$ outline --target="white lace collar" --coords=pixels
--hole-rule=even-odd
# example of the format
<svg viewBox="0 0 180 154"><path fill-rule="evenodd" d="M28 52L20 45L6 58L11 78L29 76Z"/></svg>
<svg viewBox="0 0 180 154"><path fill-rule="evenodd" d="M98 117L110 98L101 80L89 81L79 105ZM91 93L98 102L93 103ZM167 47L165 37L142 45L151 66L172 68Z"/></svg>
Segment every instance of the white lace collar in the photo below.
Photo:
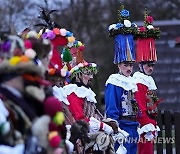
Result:
<svg viewBox="0 0 180 154"><path fill-rule="evenodd" d="M133 77L129 76L130 77L127 77L118 73L117 74L113 74L109 76L108 80L106 81L106 85L108 84L112 84L116 86L122 87L124 89L128 91L131 90L134 92L138 90L137 89L136 83Z"/></svg>
<svg viewBox="0 0 180 154"><path fill-rule="evenodd" d="M138 71L139 72L135 72L133 76L135 79L136 83L140 83L146 85L147 86L149 90L156 90L157 89L154 79L150 76L144 74Z"/></svg>
<svg viewBox="0 0 180 154"><path fill-rule="evenodd" d="M66 104L67 105L69 105L70 104L68 100L67 101L67 96L65 90L61 87L54 86L53 89L53 94L57 99L58 97L58 100Z"/></svg>
<svg viewBox="0 0 180 154"><path fill-rule="evenodd" d="M82 98L86 98L88 100L86 101L97 103L96 99L95 98L96 94L90 89L92 88L87 88L83 86L79 87L75 84L70 84L63 87L63 88L65 91L67 95L69 95L74 92L78 97Z"/></svg>

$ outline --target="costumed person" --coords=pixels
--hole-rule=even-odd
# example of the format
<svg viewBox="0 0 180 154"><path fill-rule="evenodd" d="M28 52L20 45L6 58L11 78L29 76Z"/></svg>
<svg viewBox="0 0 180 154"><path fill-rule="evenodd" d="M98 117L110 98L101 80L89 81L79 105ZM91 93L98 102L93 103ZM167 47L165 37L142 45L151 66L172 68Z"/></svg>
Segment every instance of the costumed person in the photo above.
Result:
<svg viewBox="0 0 180 154"><path fill-rule="evenodd" d="M64 87L65 90L67 95L67 98L70 104L68 105L69 109L73 116L76 121L81 120L86 121L89 126L89 134L91 141L90 143L86 143L84 146L85 150L85 153L99 153L103 152L110 153L114 153L112 145L112 138L108 135L114 132L113 131L112 127L105 123L103 120L104 119L102 115L96 107L97 102L95 98L96 94L90 89L93 77L93 75L97 73L97 65L94 63L90 63L86 62L83 58L83 54L82 53L84 49L84 45L79 41L77 41L75 45L70 49L73 57L73 61L71 63L72 67L70 71L70 75L71 83L65 86ZM79 136L82 133L78 132L77 132ZM76 144L76 140L74 140L74 144ZM110 120L108 122L112 121L114 120ZM105 150L109 150L108 152Z"/></svg>
<svg viewBox="0 0 180 154"><path fill-rule="evenodd" d="M6 153L16 152L19 153L23 153L27 150L26 140L29 134L34 119L43 114L36 108L39 105L33 100L37 99L39 101L43 102L45 95L40 86L49 84L50 83L43 79L43 72L41 68L36 65L33 60L24 53L30 52L25 50L24 43L18 36L13 36L11 35L1 43L1 54L2 60L0 64L0 94L1 108L3 105L3 111L1 115L1 127L0 140L1 142L0 151ZM36 148L41 149L39 152L45 152L46 151L43 147L39 146L35 140L28 146L35 144L34 149L31 148L31 150L35 150L38 154L38 152ZM36 94L37 95L33 95L31 90L29 90L33 88ZM34 54L34 51L30 51L32 55ZM30 95L33 97L26 97Z"/></svg>
<svg viewBox="0 0 180 154"><path fill-rule="evenodd" d="M137 41L136 56L136 60L139 64L139 71L134 73L133 77L135 78L137 85L138 89L136 93L135 92L135 97L138 103L139 109L140 107L141 113L137 118L140 124L141 129L140 131L141 137L138 144L138 153L141 154L153 154L154 152L153 146L153 141L157 136L157 131L159 131L159 126L158 128L156 120L158 109L157 111L157 106L161 100L156 96L155 90L157 90L157 88L154 80L151 75L153 72L154 67L156 60L157 62L157 57L155 43L155 39L158 39L160 36L160 32L159 28L155 28L152 24L153 22L153 18L147 14L147 8L145 9L144 26L138 28L137 31L136 35Z"/></svg>
<svg viewBox="0 0 180 154"><path fill-rule="evenodd" d="M110 75L106 82L105 93L105 98L106 114L107 118L111 118L119 122L119 127L126 132L124 137L120 142L118 139L115 145L115 150L117 154L127 153L128 154L136 154L139 135L137 131L139 124L136 119L136 115L138 114L138 106L136 101L134 98L134 93L137 89L137 87L134 79L130 76L133 70L133 65L135 61L135 55L133 35L136 28L136 24L129 21L129 11L124 9L124 7L121 3L120 10L118 11L119 19L119 23L110 25L108 31L109 29L109 36L114 38L114 64L118 65L119 72L115 74Z"/></svg>
<svg viewBox="0 0 180 154"><path fill-rule="evenodd" d="M69 67L68 62L72 60L71 58L71 54L66 53L68 54L63 53L63 58L64 62L62 62L61 54L61 50L60 47L62 48L68 44L73 44L75 40L73 33L69 31L64 28L60 28L56 22L52 21L50 17L50 14L54 11L47 12L46 10L42 10L40 16L42 20L43 18L43 24L37 24L44 27L42 31L41 29L38 35L38 36L43 38L48 39L51 41L53 49L52 54L48 68L48 71L46 75L47 79L51 81L52 83L52 88L53 86L52 93L53 95L58 98L58 99L61 103L65 118L65 123L67 124L71 124L76 121L72 118L70 111L69 113L69 111L67 106L69 103L62 87L64 86L66 77L68 76L68 72L64 64L66 61L67 65L65 65ZM70 148L70 149L74 149L72 147L68 141L66 142Z"/></svg>

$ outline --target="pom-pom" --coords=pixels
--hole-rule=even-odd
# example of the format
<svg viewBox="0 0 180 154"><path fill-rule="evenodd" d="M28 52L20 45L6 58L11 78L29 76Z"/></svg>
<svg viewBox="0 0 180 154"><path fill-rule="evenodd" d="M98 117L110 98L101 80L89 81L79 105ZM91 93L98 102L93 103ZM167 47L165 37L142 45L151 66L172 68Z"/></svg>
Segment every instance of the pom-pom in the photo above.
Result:
<svg viewBox="0 0 180 154"><path fill-rule="evenodd" d="M20 62L28 62L29 60L30 59L26 56L21 56L20 58Z"/></svg>
<svg viewBox="0 0 180 154"><path fill-rule="evenodd" d="M31 59L34 59L36 55L36 52L32 49L27 49L25 52L25 56L26 56Z"/></svg>
<svg viewBox="0 0 180 154"><path fill-rule="evenodd" d="M54 75L56 70L57 69L51 68L48 70L48 72L50 75Z"/></svg>
<svg viewBox="0 0 180 154"><path fill-rule="evenodd" d="M83 51L85 48L85 46L83 45L79 47L79 51Z"/></svg>
<svg viewBox="0 0 180 154"><path fill-rule="evenodd" d="M62 108L61 103L58 99L53 96L49 97L45 100L44 105L45 113L51 116L52 117L54 117L57 112L62 111Z"/></svg>
<svg viewBox="0 0 180 154"><path fill-rule="evenodd" d="M61 148L56 148L53 153L54 154L63 154L64 150Z"/></svg>
<svg viewBox="0 0 180 154"><path fill-rule="evenodd" d="M82 46L83 45L81 41L78 41L77 44L78 46Z"/></svg>
<svg viewBox="0 0 180 154"><path fill-rule="evenodd" d="M65 69L61 69L61 76L63 77L67 76L66 75L67 70Z"/></svg>
<svg viewBox="0 0 180 154"><path fill-rule="evenodd" d="M20 57L19 56L15 56L11 58L9 62L10 64L10 65L14 66L17 65L20 61Z"/></svg>
<svg viewBox="0 0 180 154"><path fill-rule="evenodd" d="M24 43L26 49L28 49L32 48L32 44L31 41L27 40L25 40Z"/></svg>
<svg viewBox="0 0 180 154"><path fill-rule="evenodd" d="M63 112L57 112L53 119L54 122L58 125L62 125L65 119L64 116Z"/></svg>
<svg viewBox="0 0 180 154"><path fill-rule="evenodd" d="M55 136L51 138L49 142L50 146L54 148L58 147L60 144L61 140L60 136Z"/></svg>
<svg viewBox="0 0 180 154"><path fill-rule="evenodd" d="M63 54L63 60L64 62L68 62L72 61L72 56L68 48L65 48Z"/></svg>
<svg viewBox="0 0 180 154"><path fill-rule="evenodd" d="M59 35L60 35L60 30L58 28L54 28L53 30L54 34Z"/></svg>
<svg viewBox="0 0 180 154"><path fill-rule="evenodd" d="M58 131L58 127L57 126L54 122L50 122L49 125L49 129L50 133L52 131Z"/></svg>
<svg viewBox="0 0 180 154"><path fill-rule="evenodd" d="M54 39L56 35L54 33L52 30L49 30L47 33L47 38L51 39L50 40Z"/></svg>
<svg viewBox="0 0 180 154"><path fill-rule="evenodd" d="M51 131L48 136L48 138L50 141L53 137L58 136L58 131Z"/></svg>
<svg viewBox="0 0 180 154"><path fill-rule="evenodd" d="M67 31L66 34L67 37L69 37L73 36L73 33L69 31Z"/></svg>
<svg viewBox="0 0 180 154"><path fill-rule="evenodd" d="M70 37L68 37L68 41L69 43L73 43L75 40L76 39L72 36Z"/></svg>
<svg viewBox="0 0 180 154"><path fill-rule="evenodd" d="M67 33L66 29L62 28L61 30L60 28L60 35L62 36L66 36L66 31Z"/></svg>
<svg viewBox="0 0 180 154"><path fill-rule="evenodd" d="M47 32L44 33L40 36L45 39L49 38L47 36Z"/></svg>

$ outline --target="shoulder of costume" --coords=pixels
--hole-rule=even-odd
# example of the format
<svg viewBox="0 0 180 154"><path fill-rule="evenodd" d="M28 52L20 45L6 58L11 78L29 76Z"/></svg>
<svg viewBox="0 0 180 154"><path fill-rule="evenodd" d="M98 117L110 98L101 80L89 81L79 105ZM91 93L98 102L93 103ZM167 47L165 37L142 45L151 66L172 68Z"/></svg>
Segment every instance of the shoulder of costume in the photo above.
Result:
<svg viewBox="0 0 180 154"><path fill-rule="evenodd" d="M79 87L75 84L69 84L63 87L63 88L65 91L68 97L71 93L72 93L74 92L77 96L81 98L85 98L89 101L92 102L97 103L96 99L95 98L96 94L90 89L92 88L87 88L83 86Z"/></svg>
<svg viewBox="0 0 180 154"><path fill-rule="evenodd" d="M67 105L69 105L70 104L67 98L67 95L64 89L61 87L54 86L53 89L53 94L57 99L58 97L58 100L66 104Z"/></svg>
<svg viewBox="0 0 180 154"><path fill-rule="evenodd" d="M133 77L129 76L130 77L127 77L118 73L110 75L107 81L106 82L106 86L109 84L111 84L115 86L121 87L126 90L129 91L129 90L136 91L137 91L137 88L136 83Z"/></svg>
<svg viewBox="0 0 180 154"><path fill-rule="evenodd" d="M154 80L151 76L146 75L138 71L139 72L135 72L133 75L134 79L135 79L136 83L140 83L143 84L148 87L149 90L156 90L157 88L157 87Z"/></svg>

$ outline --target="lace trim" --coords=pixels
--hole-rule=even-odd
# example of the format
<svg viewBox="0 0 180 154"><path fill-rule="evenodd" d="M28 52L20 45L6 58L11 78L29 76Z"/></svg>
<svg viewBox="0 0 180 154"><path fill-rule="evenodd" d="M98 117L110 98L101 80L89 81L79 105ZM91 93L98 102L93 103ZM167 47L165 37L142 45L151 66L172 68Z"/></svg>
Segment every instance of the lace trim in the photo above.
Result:
<svg viewBox="0 0 180 154"><path fill-rule="evenodd" d="M75 84L70 84L63 87L63 88L65 91L67 96L74 92L78 97L82 98L86 98L88 100L86 101L97 103L95 96L97 95L90 89L92 88L89 88L89 89L83 86L79 87Z"/></svg>
<svg viewBox="0 0 180 154"><path fill-rule="evenodd" d="M156 132L160 131L160 129L157 125L156 127L152 124L151 123L144 125L142 128L138 129L139 136L140 135L143 133L147 133L143 136L149 141L150 141L157 137L158 135L158 133ZM155 134L151 133L154 132L155 132Z"/></svg>
<svg viewBox="0 0 180 154"><path fill-rule="evenodd" d="M126 90L128 91L131 90L134 92L138 90L137 89L136 83L133 77L129 76L130 77L125 77L124 75L116 74L112 74L112 76L111 74L106 82L106 86L108 84L112 84L116 86L121 87Z"/></svg>
<svg viewBox="0 0 180 154"><path fill-rule="evenodd" d="M146 75L140 72L135 72L133 76L135 80L136 83L140 83L146 85L147 86L149 90L156 90L157 88L157 87L154 80L151 76Z"/></svg>

